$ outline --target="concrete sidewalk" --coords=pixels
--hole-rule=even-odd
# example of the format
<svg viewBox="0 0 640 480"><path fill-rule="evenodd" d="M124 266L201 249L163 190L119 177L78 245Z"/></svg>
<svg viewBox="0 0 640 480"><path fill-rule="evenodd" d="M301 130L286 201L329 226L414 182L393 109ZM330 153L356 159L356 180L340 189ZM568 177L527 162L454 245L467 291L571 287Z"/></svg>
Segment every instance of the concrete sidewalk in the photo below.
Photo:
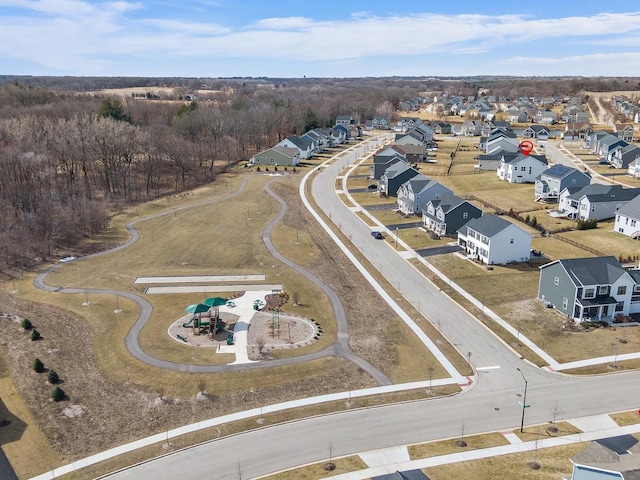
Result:
<svg viewBox="0 0 640 480"><path fill-rule="evenodd" d="M511 454L529 452L538 449L557 447L622 435L640 433L640 424L620 427L607 415L598 415L566 420L584 433L540 439L536 441L523 442L520 438L511 431L501 432L510 443L507 445L482 449L460 451L455 453L414 460L409 460L408 446L361 453L360 458L367 464L369 468L325 478L335 480L356 480L367 479L379 475L392 474L398 471L412 470ZM567 470L571 470L571 462L567 458Z"/></svg>

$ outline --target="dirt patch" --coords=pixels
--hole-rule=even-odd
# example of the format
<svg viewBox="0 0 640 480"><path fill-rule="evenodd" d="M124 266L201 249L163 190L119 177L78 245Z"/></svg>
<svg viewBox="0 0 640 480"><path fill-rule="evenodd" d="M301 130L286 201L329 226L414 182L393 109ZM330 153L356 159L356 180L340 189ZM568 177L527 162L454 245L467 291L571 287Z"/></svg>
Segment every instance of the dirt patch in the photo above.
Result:
<svg viewBox="0 0 640 480"><path fill-rule="evenodd" d="M276 320L272 314L258 312L252 319L248 333L248 350L250 359L257 360L270 358L269 354L271 350L281 348L297 348L311 344L321 332L316 324L310 320L293 316L280 314Z"/></svg>

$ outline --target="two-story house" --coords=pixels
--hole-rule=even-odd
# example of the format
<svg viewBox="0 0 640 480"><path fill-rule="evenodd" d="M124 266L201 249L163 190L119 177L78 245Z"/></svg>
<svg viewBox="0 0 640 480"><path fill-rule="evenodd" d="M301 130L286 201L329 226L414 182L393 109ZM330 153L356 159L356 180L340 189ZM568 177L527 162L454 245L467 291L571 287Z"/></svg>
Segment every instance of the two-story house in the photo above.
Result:
<svg viewBox="0 0 640 480"><path fill-rule="evenodd" d="M386 147L374 155L373 158L372 175L373 179L379 180L381 177L389 167L398 162L408 163L405 155L396 149L390 147Z"/></svg>
<svg viewBox="0 0 640 480"><path fill-rule="evenodd" d="M618 315L628 315L640 310L640 287L631 272L625 270L614 256L555 260L540 267L538 298L578 323L587 320L612 320ZM636 270L633 275L637 276L640 272Z"/></svg>
<svg viewBox="0 0 640 480"><path fill-rule="evenodd" d="M391 196L396 196L401 185L417 175L421 175L419 171L411 167L407 164L403 162L398 162L389 167L381 177L379 183L379 192Z"/></svg>
<svg viewBox="0 0 640 480"><path fill-rule="evenodd" d="M498 177L502 180L512 183L534 183L536 178L547 169L548 165L547 158L543 155L527 155L521 153L514 157L504 155L497 171Z"/></svg>
<svg viewBox="0 0 640 480"><path fill-rule="evenodd" d="M560 194L565 188L570 188L583 187L591 183L591 176L587 173L571 167L561 164L555 164L544 171L535 179L535 201L557 202Z"/></svg>
<svg viewBox="0 0 640 480"><path fill-rule="evenodd" d="M541 141L549 140L551 133L549 128L543 125L532 125L528 127L523 131L523 137L526 139L537 139Z"/></svg>
<svg viewBox="0 0 640 480"><path fill-rule="evenodd" d="M303 139L297 136L290 136L275 145L290 148L295 148L299 150L300 158L302 159L306 159L310 158L314 155L315 151L313 143L308 139Z"/></svg>
<svg viewBox="0 0 640 480"><path fill-rule="evenodd" d="M458 243L470 257L488 265L512 263L530 261L532 235L516 225L499 216L492 214L488 214L471 220L458 231Z"/></svg>
<svg viewBox="0 0 640 480"><path fill-rule="evenodd" d="M629 201L640 195L640 188L634 188L625 189L619 185L607 185L594 183L581 188L566 188L560 193L558 210L569 218L583 220L590 220L594 219L599 221L615 217L617 211L625 205Z"/></svg>
<svg viewBox="0 0 640 480"><path fill-rule="evenodd" d="M397 197L398 209L406 215L411 214L418 215L429 201L440 199L444 195L452 193L452 191L438 182L431 179L422 174L415 176L400 186L397 193Z"/></svg>
<svg viewBox="0 0 640 480"><path fill-rule="evenodd" d="M623 205L615 214L614 231L628 236L635 239L640 238L640 195Z"/></svg>
<svg viewBox="0 0 640 480"><path fill-rule="evenodd" d="M468 201L449 193L438 199L430 200L422 211L422 221L425 228L441 236L449 236L456 235L461 228L472 219L478 218L482 216L482 210Z"/></svg>
<svg viewBox="0 0 640 480"><path fill-rule="evenodd" d="M610 164L615 168L628 169L630 163L640 156L640 147L633 144L629 144L619 149L616 149L613 154L610 158Z"/></svg>

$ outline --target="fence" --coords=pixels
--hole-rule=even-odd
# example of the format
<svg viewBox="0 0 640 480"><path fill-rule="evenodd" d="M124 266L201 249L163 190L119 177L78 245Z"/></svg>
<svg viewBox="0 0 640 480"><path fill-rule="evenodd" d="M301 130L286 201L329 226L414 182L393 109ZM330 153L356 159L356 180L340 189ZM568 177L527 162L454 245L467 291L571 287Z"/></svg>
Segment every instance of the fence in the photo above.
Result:
<svg viewBox="0 0 640 480"><path fill-rule="evenodd" d="M561 236L557 234L551 234L550 236L557 239L576 247L584 250L594 254L598 256L608 256L604 253L585 245L580 243Z"/></svg>

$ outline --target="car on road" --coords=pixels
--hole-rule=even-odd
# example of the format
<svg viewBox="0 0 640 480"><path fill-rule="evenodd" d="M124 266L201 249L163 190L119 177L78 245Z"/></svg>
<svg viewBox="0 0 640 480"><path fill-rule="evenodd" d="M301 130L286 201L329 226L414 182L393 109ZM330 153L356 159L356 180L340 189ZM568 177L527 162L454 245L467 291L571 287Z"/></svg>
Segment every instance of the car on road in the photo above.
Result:
<svg viewBox="0 0 640 480"><path fill-rule="evenodd" d="M384 238L381 232L379 231L372 231L371 234L375 239L382 239Z"/></svg>

